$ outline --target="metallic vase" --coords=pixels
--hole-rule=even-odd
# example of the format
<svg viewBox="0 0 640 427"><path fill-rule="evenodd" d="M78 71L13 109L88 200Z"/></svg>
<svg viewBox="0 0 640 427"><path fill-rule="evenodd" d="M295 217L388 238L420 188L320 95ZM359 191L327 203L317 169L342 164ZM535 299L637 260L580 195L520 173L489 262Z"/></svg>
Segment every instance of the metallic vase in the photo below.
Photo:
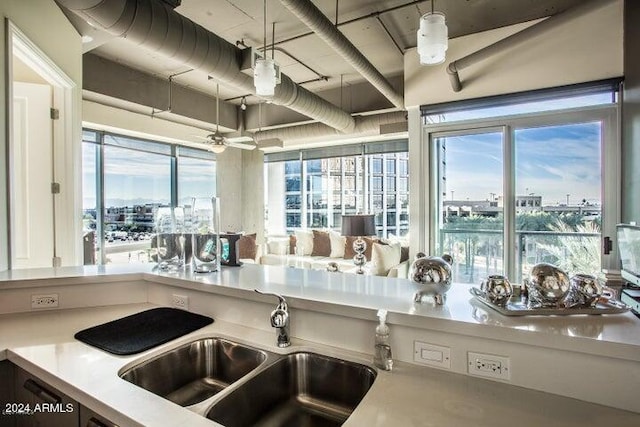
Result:
<svg viewBox="0 0 640 427"><path fill-rule="evenodd" d="M576 274L570 278L570 289L565 304L568 307L594 307L600 297L603 293L603 288L596 277L586 274Z"/></svg>
<svg viewBox="0 0 640 427"><path fill-rule="evenodd" d="M501 275L490 275L482 281L480 290L483 291L487 299L493 303L498 305L503 306L509 301L513 293L513 287L506 277Z"/></svg>
<svg viewBox="0 0 640 427"><path fill-rule="evenodd" d="M559 307L568 293L570 288L570 282L567 273L552 264L544 263L540 263L533 266L530 274L530 278L525 280L529 300L528 304L531 308L550 307Z"/></svg>
<svg viewBox="0 0 640 427"><path fill-rule="evenodd" d="M419 253L411 265L409 271L409 277L414 283L418 289L414 295L414 302L422 302L423 296L432 296L437 305L443 305L445 301L445 294L450 289L452 274L450 264L441 257L432 256L428 257L421 253Z"/></svg>

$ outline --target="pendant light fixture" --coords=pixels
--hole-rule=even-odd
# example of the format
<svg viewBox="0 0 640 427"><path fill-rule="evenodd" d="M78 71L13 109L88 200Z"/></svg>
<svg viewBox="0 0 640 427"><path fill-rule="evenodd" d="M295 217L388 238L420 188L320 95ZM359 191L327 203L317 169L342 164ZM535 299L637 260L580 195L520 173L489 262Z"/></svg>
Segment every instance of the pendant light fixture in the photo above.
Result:
<svg viewBox="0 0 640 427"><path fill-rule="evenodd" d="M431 11L423 15L420 19L419 28L417 32L417 49L420 59L421 65L435 65L443 63L445 60L446 52L448 48L448 30L445 20L445 15L440 12L434 12L434 0L431 0Z"/></svg>
<svg viewBox="0 0 640 427"><path fill-rule="evenodd" d="M263 57L256 60L254 70L254 85L256 89L256 95L268 98L274 96L275 91L275 87L277 83L276 66L273 58L269 59L267 56L267 49L266 36L267 32L266 21L267 11L266 0L264 0L264 23L263 27L264 31L263 38L264 44Z"/></svg>

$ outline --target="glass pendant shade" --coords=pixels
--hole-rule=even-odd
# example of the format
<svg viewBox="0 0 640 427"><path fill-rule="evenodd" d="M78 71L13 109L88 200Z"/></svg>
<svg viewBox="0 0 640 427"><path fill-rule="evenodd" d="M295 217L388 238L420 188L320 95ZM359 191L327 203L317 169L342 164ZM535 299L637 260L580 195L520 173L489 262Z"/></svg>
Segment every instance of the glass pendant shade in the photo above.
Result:
<svg viewBox="0 0 640 427"><path fill-rule="evenodd" d="M209 146L209 150L216 154L219 154L225 151L226 147L223 143L214 143Z"/></svg>
<svg viewBox="0 0 640 427"><path fill-rule="evenodd" d="M274 96L274 94L276 83L276 74L275 63L272 59L264 58L256 59L254 71L254 83L256 90L257 96L270 97Z"/></svg>
<svg viewBox="0 0 640 427"><path fill-rule="evenodd" d="M417 49L420 59L420 63L424 65L435 65L444 62L448 45L448 29L445 22L445 14L438 12L430 12L423 15L420 19L420 27L417 33Z"/></svg>

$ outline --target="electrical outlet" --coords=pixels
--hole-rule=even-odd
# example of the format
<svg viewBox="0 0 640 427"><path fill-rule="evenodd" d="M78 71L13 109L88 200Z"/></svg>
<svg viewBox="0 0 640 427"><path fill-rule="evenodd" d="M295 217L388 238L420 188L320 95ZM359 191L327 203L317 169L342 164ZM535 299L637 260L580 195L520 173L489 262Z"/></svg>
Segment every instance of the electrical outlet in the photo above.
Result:
<svg viewBox="0 0 640 427"><path fill-rule="evenodd" d="M59 305L58 294L41 294L39 295L31 295L31 309L57 308Z"/></svg>
<svg viewBox="0 0 640 427"><path fill-rule="evenodd" d="M173 307L178 308L185 310L188 310L188 306L189 302L188 296L173 294L172 297L172 303Z"/></svg>
<svg viewBox="0 0 640 427"><path fill-rule="evenodd" d="M468 352L468 373L472 375L505 380L510 381L510 361L509 357L478 353Z"/></svg>

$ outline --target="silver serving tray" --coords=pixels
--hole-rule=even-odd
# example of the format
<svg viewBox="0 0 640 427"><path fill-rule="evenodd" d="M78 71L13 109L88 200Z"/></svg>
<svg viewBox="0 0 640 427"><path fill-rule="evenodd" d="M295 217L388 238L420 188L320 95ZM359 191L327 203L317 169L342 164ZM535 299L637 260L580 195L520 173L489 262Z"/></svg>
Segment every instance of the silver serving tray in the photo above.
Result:
<svg viewBox="0 0 640 427"><path fill-rule="evenodd" d="M562 307L554 308L529 308L526 302L519 299L511 299L503 306L497 305L486 298L485 293L476 287L473 287L468 290L476 299L493 309L506 316L544 315L555 315L602 314L617 314L626 312L630 309L626 304L613 300L599 300L595 307L584 307L566 308Z"/></svg>

